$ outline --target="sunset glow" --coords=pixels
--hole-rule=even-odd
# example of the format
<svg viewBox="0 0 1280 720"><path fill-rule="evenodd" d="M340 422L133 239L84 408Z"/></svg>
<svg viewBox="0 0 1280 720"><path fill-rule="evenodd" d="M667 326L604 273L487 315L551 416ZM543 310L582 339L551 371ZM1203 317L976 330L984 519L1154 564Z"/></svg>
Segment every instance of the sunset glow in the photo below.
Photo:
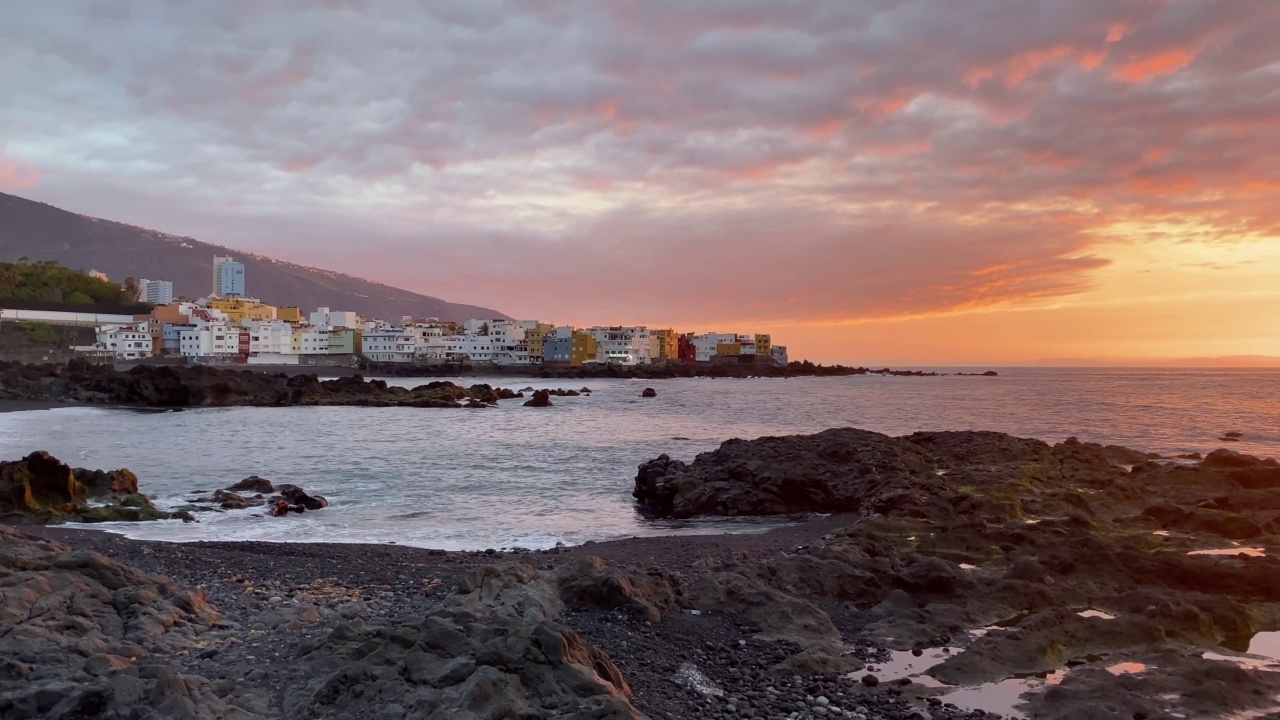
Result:
<svg viewBox="0 0 1280 720"><path fill-rule="evenodd" d="M1280 3L1228 0L1004 1L834 0L827 2L473 2L439 5L400 0L161 3L17 0L0 29L0 189L68 209L365 277L455 301L492 306L514 316L572 324L641 323L680 330L768 331L797 358L855 363L976 364L1085 359L1138 363L1280 352Z"/></svg>

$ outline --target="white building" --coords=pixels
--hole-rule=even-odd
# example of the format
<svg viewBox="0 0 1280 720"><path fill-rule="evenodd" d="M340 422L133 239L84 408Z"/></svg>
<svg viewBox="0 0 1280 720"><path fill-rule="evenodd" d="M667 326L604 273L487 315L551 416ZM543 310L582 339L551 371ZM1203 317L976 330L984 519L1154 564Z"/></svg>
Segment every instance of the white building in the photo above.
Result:
<svg viewBox="0 0 1280 720"><path fill-rule="evenodd" d="M100 280L105 281L109 281L109 277L106 273L99 271L95 269L90 269L86 274L91 277Z"/></svg>
<svg viewBox="0 0 1280 720"><path fill-rule="evenodd" d="M326 307L320 307L314 312L309 314L309 324L315 327L344 328L357 328L361 326L361 319L357 313L348 311L335 312Z"/></svg>
<svg viewBox="0 0 1280 720"><path fill-rule="evenodd" d="M377 362L385 362L408 363L415 359L417 343L415 336L407 331L403 327L383 325L370 330L366 331L363 338L363 353L369 360Z"/></svg>
<svg viewBox="0 0 1280 720"><path fill-rule="evenodd" d="M293 354L294 342L293 344L294 329L289 323L277 320L273 321L258 321L246 320L241 325L250 332L250 355L286 355Z"/></svg>
<svg viewBox="0 0 1280 720"><path fill-rule="evenodd" d="M146 321L135 324L115 326L104 326L98 329L97 342L99 348L108 350L118 359L130 360L151 357L153 353L153 339L148 329Z"/></svg>
<svg viewBox="0 0 1280 720"><path fill-rule="evenodd" d="M691 339L695 350L697 362L711 362L717 355L717 348L722 343L732 343L737 341L738 335L730 333L717 333L712 332L696 335Z"/></svg>
<svg viewBox="0 0 1280 720"><path fill-rule="evenodd" d="M475 364L529 365L529 350L523 339L515 340L503 333L499 335L483 335L477 336L465 335L447 336L427 346L427 352L436 359L443 359L451 361L468 361ZM443 350L438 349L439 344L443 344Z"/></svg>
<svg viewBox="0 0 1280 720"><path fill-rule="evenodd" d="M142 279L138 282L139 290L139 301L156 305L166 305L172 302L174 298L173 283L169 281Z"/></svg>
<svg viewBox="0 0 1280 720"><path fill-rule="evenodd" d="M626 365L649 364L653 358L653 350L650 330L643 326L630 327L614 326L607 327L597 326L588 330L595 338L597 345L597 362Z"/></svg>
<svg viewBox="0 0 1280 720"><path fill-rule="evenodd" d="M326 327L299 327L293 329L292 338L292 349L296 355L327 355L330 351L330 329Z"/></svg>
<svg viewBox="0 0 1280 720"><path fill-rule="evenodd" d="M224 324L201 324L196 327L179 332L179 347L181 355L189 357L227 357L240 354L240 330Z"/></svg>
<svg viewBox="0 0 1280 720"><path fill-rule="evenodd" d="M772 352L771 352L773 360L780 365L785 366L788 364L789 360L786 346L778 346L776 345L772 347Z"/></svg>

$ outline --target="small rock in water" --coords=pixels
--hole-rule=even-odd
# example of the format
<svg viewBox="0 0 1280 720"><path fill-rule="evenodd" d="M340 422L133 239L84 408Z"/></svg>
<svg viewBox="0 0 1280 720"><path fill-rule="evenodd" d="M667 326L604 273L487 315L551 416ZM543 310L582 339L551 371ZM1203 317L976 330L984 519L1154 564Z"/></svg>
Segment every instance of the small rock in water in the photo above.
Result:
<svg viewBox="0 0 1280 720"><path fill-rule="evenodd" d="M875 675L871 674L867 674L861 678L861 682L865 685L869 687L874 687L878 685L880 681Z"/></svg>

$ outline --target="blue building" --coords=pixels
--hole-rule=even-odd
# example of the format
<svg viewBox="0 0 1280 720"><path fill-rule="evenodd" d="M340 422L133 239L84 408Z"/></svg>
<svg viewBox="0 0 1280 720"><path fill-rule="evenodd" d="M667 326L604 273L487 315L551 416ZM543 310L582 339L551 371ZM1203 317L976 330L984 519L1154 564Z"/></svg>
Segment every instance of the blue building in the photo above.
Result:
<svg viewBox="0 0 1280 720"><path fill-rule="evenodd" d="M544 364L553 365L571 365L573 354L573 337L561 337L549 336L544 339L543 358Z"/></svg>
<svg viewBox="0 0 1280 720"><path fill-rule="evenodd" d="M246 295L245 284L245 268L243 263L226 259L215 266L216 275L215 294L223 298L242 297Z"/></svg>
<svg viewBox="0 0 1280 720"><path fill-rule="evenodd" d="M191 330L197 327L192 324L175 324L167 323L163 325L162 334L162 351L155 354L175 355L180 354L180 344L181 338L180 333L186 330Z"/></svg>

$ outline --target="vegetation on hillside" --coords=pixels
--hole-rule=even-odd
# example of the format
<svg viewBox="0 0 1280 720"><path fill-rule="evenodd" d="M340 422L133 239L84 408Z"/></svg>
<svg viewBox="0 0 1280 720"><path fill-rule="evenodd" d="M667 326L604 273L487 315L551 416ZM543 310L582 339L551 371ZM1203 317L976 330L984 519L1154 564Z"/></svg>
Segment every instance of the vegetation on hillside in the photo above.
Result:
<svg viewBox="0 0 1280 720"><path fill-rule="evenodd" d="M34 322L19 322L18 325L26 332L28 337L32 342L49 344L57 342L58 338L53 326L44 323Z"/></svg>
<svg viewBox="0 0 1280 720"><path fill-rule="evenodd" d="M122 307L137 305L137 283L131 279L125 283L133 289L133 295L129 294L128 289L111 282L92 277L85 273L65 267L57 262L45 261L29 262L20 259L18 263L0 263L0 307L7 300L27 301L82 306Z"/></svg>

